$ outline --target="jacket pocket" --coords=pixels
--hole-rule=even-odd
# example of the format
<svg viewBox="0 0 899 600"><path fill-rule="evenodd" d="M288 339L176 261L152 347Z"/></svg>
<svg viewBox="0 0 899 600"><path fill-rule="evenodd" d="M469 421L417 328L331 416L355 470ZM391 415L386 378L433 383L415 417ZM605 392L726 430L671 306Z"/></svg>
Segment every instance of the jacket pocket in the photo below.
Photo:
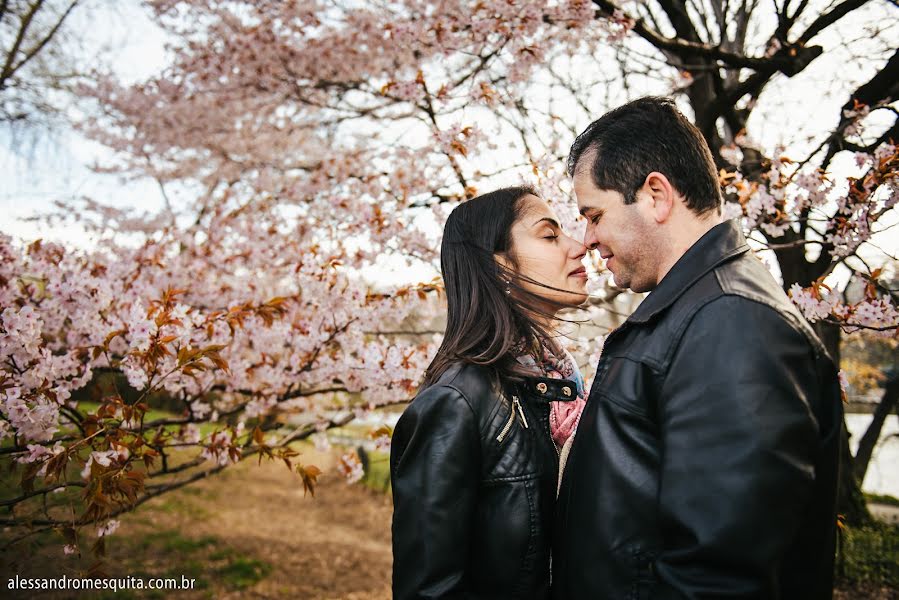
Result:
<svg viewBox="0 0 899 600"><path fill-rule="evenodd" d="M478 507L474 525L475 537L472 546L472 565L474 588L492 598L507 598L528 597L538 570L538 558L542 554L540 545L545 543L539 534L539 523L538 478L524 478L511 481L499 480L484 484L479 493Z"/></svg>
<svg viewBox="0 0 899 600"><path fill-rule="evenodd" d="M601 400L610 403L620 410L626 413L631 417L636 419L650 426L654 431L658 425L639 407L632 401L617 397L605 392L600 392L598 395Z"/></svg>
<svg viewBox="0 0 899 600"><path fill-rule="evenodd" d="M595 380L592 393L603 399L611 402L616 406L630 414L652 423L655 417L655 401L657 394L658 384L654 371L643 363L624 357L617 357L607 360L602 377Z"/></svg>

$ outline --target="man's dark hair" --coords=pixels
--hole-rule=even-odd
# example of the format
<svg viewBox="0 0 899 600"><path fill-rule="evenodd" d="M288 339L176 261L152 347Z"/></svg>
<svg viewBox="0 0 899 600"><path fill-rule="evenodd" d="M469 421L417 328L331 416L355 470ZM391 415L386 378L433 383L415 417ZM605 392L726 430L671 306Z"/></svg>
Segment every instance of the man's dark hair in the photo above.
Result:
<svg viewBox="0 0 899 600"><path fill-rule="evenodd" d="M719 212L722 200L715 164L707 143L701 133L676 107L673 99L662 97L643 97L628 103L602 116L577 137L571 148L567 166L569 175L573 176L577 170L586 169L589 165L578 165L582 156L590 152L594 153L589 167L593 183L600 189L617 191L623 195L625 204L635 203L637 190L644 184L647 175L654 171L664 174L676 190L685 197L687 207L699 215L715 210Z"/></svg>

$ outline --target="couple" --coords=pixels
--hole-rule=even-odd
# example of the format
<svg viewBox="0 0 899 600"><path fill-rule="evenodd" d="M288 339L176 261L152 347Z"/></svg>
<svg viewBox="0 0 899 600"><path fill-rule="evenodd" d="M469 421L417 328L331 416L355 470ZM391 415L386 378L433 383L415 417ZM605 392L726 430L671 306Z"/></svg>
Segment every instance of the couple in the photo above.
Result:
<svg viewBox="0 0 899 600"><path fill-rule="evenodd" d="M763 265L751 253L737 223L723 221L717 173L706 141L667 98L643 98L618 108L593 123L574 142L568 164L580 213L588 220L584 244L564 234L547 203L528 188L505 188L460 204L446 222L440 257L449 311L445 337L419 393L396 425L392 446L394 598L526 599L831 598L835 541L838 444L842 413L837 371L813 332ZM558 312L586 300L583 258L587 249L599 250L619 287L650 293L625 323L608 335L589 396L574 360L552 334Z"/></svg>

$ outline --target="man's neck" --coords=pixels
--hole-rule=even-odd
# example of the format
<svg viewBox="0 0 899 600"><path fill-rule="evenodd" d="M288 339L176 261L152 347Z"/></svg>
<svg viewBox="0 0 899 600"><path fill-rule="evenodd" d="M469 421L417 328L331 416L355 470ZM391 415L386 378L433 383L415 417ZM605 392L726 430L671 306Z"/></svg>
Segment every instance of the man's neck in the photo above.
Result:
<svg viewBox="0 0 899 600"><path fill-rule="evenodd" d="M678 233L670 240L669 251L660 265L660 269L657 281L661 282L667 274L686 252L710 230L724 221L721 215L715 214L705 218L686 218L674 228Z"/></svg>

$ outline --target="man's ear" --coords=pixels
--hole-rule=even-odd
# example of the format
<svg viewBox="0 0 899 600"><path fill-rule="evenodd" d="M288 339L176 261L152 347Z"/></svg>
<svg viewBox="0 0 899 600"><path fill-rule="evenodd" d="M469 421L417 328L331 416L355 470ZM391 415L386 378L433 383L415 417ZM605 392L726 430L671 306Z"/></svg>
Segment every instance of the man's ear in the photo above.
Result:
<svg viewBox="0 0 899 600"><path fill-rule="evenodd" d="M664 174L654 171L648 174L640 191L644 194L645 198L649 201L648 207L651 214L657 223L664 223L670 218L672 214L679 195L674 188L669 180Z"/></svg>

